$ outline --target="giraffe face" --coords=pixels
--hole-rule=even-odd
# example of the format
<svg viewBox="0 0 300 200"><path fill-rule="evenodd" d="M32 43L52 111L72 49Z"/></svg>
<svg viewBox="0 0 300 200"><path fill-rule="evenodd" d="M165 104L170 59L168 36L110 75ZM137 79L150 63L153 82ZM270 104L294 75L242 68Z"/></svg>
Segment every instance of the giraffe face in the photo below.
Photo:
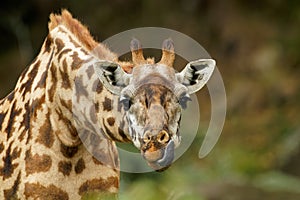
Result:
<svg viewBox="0 0 300 200"><path fill-rule="evenodd" d="M128 109L126 113L130 129L129 129L132 140L136 147L140 149L142 155L153 169L159 170L168 166L172 163L174 156L174 150L180 143L180 137L179 130L182 107L174 93L168 88L160 84L145 84L139 88L136 95L132 98L125 100L130 102L126 105Z"/></svg>
<svg viewBox="0 0 300 200"><path fill-rule="evenodd" d="M118 64L105 61L99 61L95 66L95 70L104 86L112 93L119 96L119 100L124 110L129 126L129 133L132 141L136 147L140 150L142 155L151 167L156 170L163 170L170 166L174 158L174 149L180 145L180 136L179 131L181 115L182 110L186 108L188 100L190 100L189 95L201 89L206 83L210 77L215 66L215 61L211 59L201 59L189 63L180 73L176 73L173 68L169 66L171 62L160 63L162 62L149 64L144 62L137 63L130 74L125 73Z"/></svg>

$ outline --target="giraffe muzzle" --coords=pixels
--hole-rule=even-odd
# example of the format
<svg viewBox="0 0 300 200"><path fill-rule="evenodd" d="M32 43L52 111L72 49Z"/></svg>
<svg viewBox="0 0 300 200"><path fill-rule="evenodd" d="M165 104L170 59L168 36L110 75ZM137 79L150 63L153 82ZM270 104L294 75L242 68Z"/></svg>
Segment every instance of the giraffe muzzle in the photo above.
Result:
<svg viewBox="0 0 300 200"><path fill-rule="evenodd" d="M141 152L150 167L157 171L162 171L166 169L171 165L174 158L174 152L175 146L174 142L166 131L161 131L158 135L152 136L151 135L146 133L144 139L144 143L141 149Z"/></svg>
<svg viewBox="0 0 300 200"><path fill-rule="evenodd" d="M165 170L171 165L174 158L174 141L170 140L166 147L161 149L157 150L157 153L161 155L162 156L158 159L154 161L150 160L147 160L144 155L144 157L147 161L149 166L155 170L160 172Z"/></svg>

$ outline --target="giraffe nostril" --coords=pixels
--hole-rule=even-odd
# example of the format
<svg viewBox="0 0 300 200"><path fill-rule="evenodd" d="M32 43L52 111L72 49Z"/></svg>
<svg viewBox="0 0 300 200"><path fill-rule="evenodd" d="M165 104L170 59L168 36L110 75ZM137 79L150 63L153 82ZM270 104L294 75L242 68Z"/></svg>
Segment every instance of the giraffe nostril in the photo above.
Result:
<svg viewBox="0 0 300 200"><path fill-rule="evenodd" d="M164 130L162 130L159 134L157 138L158 142L162 143L163 144L167 143L168 142L170 137L169 138L169 134Z"/></svg>
<svg viewBox="0 0 300 200"><path fill-rule="evenodd" d="M147 143L151 140L152 137L150 132L146 132L144 135L143 140L146 144Z"/></svg>

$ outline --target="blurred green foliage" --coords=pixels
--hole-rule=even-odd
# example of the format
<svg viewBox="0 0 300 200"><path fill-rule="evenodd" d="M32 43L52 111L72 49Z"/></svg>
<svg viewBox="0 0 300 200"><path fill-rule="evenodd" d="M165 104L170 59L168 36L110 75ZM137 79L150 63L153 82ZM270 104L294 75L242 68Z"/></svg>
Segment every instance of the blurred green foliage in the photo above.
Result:
<svg viewBox="0 0 300 200"><path fill-rule="evenodd" d="M121 173L121 190L119 196L121 200L138 199L196 200L272 199L300 199L300 113L300 81L299 77L300 49L300 3L296 0L268 0L262 1L230 0L226 1L192 0L127 0L117 0L59 1L31 0L22 2L13 0L2 2L0 10L0 63L0 96L3 97L13 88L18 76L37 54L47 33L48 15L52 12L58 12L62 8L66 8L87 25L96 39L100 41L119 32L133 28L147 26L156 26L174 29L190 36L204 46L211 56L216 59L226 87L228 106L226 123L221 137L214 150L206 157L200 160L197 156L202 140L210 119L210 104L208 92L205 88L198 94L199 104L201 108L201 121L198 135L189 150L167 170L161 173L155 172L143 174Z"/></svg>

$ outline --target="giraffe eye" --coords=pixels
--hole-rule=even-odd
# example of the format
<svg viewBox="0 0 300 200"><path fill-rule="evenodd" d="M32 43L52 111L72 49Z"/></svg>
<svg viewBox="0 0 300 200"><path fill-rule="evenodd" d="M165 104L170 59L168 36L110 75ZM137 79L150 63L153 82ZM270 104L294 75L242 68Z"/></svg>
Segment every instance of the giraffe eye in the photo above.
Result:
<svg viewBox="0 0 300 200"><path fill-rule="evenodd" d="M179 99L179 103L182 108L185 109L187 108L187 103L188 101L192 101L189 95L189 94L186 93L182 95L181 96Z"/></svg>
<svg viewBox="0 0 300 200"><path fill-rule="evenodd" d="M121 96L120 101L121 105L122 104L125 111L128 111L132 103L131 98L128 96Z"/></svg>

